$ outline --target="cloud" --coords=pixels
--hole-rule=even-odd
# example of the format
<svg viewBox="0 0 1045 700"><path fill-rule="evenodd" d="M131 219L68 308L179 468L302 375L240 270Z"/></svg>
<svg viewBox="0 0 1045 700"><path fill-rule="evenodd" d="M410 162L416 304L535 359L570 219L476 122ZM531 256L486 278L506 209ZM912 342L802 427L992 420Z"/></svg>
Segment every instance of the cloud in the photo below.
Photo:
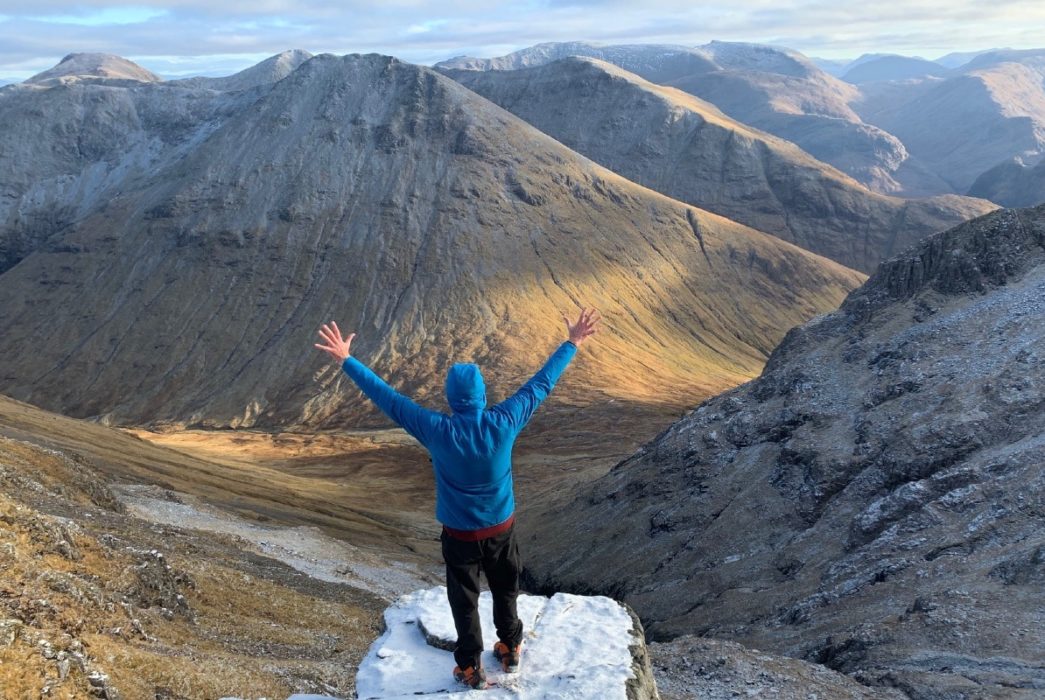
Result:
<svg viewBox="0 0 1045 700"><path fill-rule="evenodd" d="M323 0L135 0L131 4L115 2L72 3L55 0L20 2L0 1L0 75L25 77L52 65L70 52L91 51L123 55L164 76L185 75L185 69L211 75L238 70L289 47L320 53L381 52L424 64L463 54L493 56L540 42L580 40L607 43L662 43L698 45L714 39L778 44L815 56L853 57L865 52L890 52L936 56L949 52L974 50L1000 45L1027 48L1041 45L1041 29L1045 24L1045 3L1022 0L910 0L904 3L869 3L864 0L802 0L784 5L775 0L713 0L702 2L662 0L526 0L522 2L386 0L380 3L351 0L334 3Z"/></svg>
<svg viewBox="0 0 1045 700"><path fill-rule="evenodd" d="M138 24L167 15L167 11L159 8L135 7L110 7L97 10L82 10L59 14L38 15L29 18L38 22L60 24L69 24L100 27Z"/></svg>

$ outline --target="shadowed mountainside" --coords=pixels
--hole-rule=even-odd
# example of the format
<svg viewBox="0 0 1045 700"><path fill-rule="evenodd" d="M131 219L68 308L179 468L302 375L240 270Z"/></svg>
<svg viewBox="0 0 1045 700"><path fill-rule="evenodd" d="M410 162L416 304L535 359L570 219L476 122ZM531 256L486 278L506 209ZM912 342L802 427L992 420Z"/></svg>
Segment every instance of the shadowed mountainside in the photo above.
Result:
<svg viewBox="0 0 1045 700"><path fill-rule="evenodd" d="M181 160L233 115L243 111L256 101L263 90L222 94L204 88L70 75L55 83L10 85L0 89L0 119L5 125L0 134L0 275L45 243L60 246L61 236L75 228L82 220Z"/></svg>
<svg viewBox="0 0 1045 700"><path fill-rule="evenodd" d="M842 80L854 84L858 84L886 80L890 81L931 76L941 76L949 72L946 68L935 62L919 58L896 55L881 55L856 63L840 76Z"/></svg>
<svg viewBox="0 0 1045 700"><path fill-rule="evenodd" d="M274 86L222 96L217 104L231 107L219 126L201 127L163 155L154 175L132 182L53 234L0 277L0 352L11 359L0 371L0 388L16 398L76 416L98 416L121 424L155 421L212 426L342 425L374 410L356 391L344 392L346 378L311 347L317 326L333 318L359 335L352 350L403 390L441 409L445 371L453 361L478 361L489 374L492 401L536 370L563 336L559 312L584 304L598 306L608 320L600 343L583 355L564 379L570 401L613 400L678 406L754 376L785 330L836 305L862 275L777 239L646 190L584 159L517 118L435 71L384 56L315 56ZM138 92L84 83L54 92L51 112L64 114L67 100L134 105ZM46 99L30 86L0 94L3 110L23 96ZM184 88L160 85L157 100L178 101ZM24 214L36 202L23 198L11 210ZM112 119L100 129L122 133L120 120Z"/></svg>
<svg viewBox="0 0 1045 700"><path fill-rule="evenodd" d="M1035 162L1045 151L1045 54L1038 52L984 53L947 77L905 81L868 87L852 105L862 118L896 135L917 161L947 183L953 192L968 192L976 179L987 170L1016 157Z"/></svg>
<svg viewBox="0 0 1045 700"><path fill-rule="evenodd" d="M692 634L729 638L754 647L823 663L869 684L898 688L917 698L1037 697L1045 687L1045 621L1040 603L1045 577L1045 535L1041 528L1045 498L1045 307L1045 208L997 211L932 237L884 264L833 313L788 332L758 379L708 400L588 488L560 498L524 520L531 582L561 590L612 591L635 608L655 638ZM577 531L586 532L586 547L577 547Z"/></svg>
<svg viewBox="0 0 1045 700"><path fill-rule="evenodd" d="M1045 202L1045 158L1033 166L1025 165L1014 159L998 165L981 174L969 189L970 195L983 197L1009 207L1029 207Z"/></svg>
<svg viewBox="0 0 1045 700"><path fill-rule="evenodd" d="M530 68L486 71L445 70L450 77L515 114L571 148L627 178L669 196L764 231L859 270L872 271L877 263L931 233L944 229L995 208L991 203L950 195L924 200L904 200L873 193L851 178L812 157L793 144L737 122L707 102L678 90L659 86L598 59L572 57Z"/></svg>

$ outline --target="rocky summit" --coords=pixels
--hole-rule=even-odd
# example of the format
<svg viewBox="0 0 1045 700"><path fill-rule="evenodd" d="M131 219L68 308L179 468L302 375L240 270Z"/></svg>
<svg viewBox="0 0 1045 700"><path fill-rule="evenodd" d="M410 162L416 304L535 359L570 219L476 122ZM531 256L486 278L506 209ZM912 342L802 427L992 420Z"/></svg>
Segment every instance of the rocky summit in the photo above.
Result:
<svg viewBox="0 0 1045 700"><path fill-rule="evenodd" d="M729 639L760 649L818 662L871 686L898 689L915 699L1039 698L1045 690L1045 609L1041 605L1045 576L1045 312L1045 207L1022 210L1000 210L930 238L886 262L834 312L790 331L757 379L708 400L589 487L523 519L531 582L536 588L613 593L634 607L655 639L688 634ZM576 532L586 532L586 546L577 547Z"/></svg>
<svg viewBox="0 0 1045 700"><path fill-rule="evenodd" d="M18 176L2 182L0 241L8 267L0 276L0 392L71 415L120 423L219 426L332 426L374 415L360 392L343 390L348 380L312 347L318 325L333 319L358 335L352 351L406 392L445 411L444 372L454 361L477 361L487 373L492 403L535 371L564 337L560 312L596 305L608 322L599 343L564 378L566 394L578 400L678 407L753 377L787 329L836 305L864 276L778 239L643 188L595 164L442 74L388 57L319 55L305 61L279 81L229 93L198 86L138 83L132 88L82 81L60 86L15 85L0 91L0 115L4 115L0 169Z"/></svg>

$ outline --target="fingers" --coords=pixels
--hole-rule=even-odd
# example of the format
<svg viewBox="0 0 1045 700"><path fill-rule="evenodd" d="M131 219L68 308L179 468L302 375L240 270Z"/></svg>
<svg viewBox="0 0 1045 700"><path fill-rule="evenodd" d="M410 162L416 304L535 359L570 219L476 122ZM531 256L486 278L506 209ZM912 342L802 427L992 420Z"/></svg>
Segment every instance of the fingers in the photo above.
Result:
<svg viewBox="0 0 1045 700"><path fill-rule="evenodd" d="M334 334L333 330L331 330L329 326L325 325L319 331L320 336L328 343L333 344L336 342L340 341L340 338Z"/></svg>
<svg viewBox="0 0 1045 700"><path fill-rule="evenodd" d="M330 324L323 324L318 332L325 340L332 344L342 344L349 345L356 334L354 333L350 334L347 338L343 338L340 330L336 323L332 321Z"/></svg>
<svg viewBox="0 0 1045 700"><path fill-rule="evenodd" d="M333 358L336 359L340 359L336 349L316 343L315 346L318 349L325 352Z"/></svg>

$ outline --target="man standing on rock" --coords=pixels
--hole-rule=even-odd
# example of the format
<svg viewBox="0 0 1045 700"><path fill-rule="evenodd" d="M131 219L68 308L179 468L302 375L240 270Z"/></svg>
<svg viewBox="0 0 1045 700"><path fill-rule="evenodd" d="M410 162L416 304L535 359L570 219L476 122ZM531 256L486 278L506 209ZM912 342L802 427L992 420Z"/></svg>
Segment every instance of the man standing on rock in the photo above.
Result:
<svg viewBox="0 0 1045 700"><path fill-rule="evenodd" d="M441 540L446 569L448 597L458 637L454 655L457 665L452 673L457 680L474 689L487 687L481 660L483 646L478 609L480 569L485 573L493 599L493 616L499 641L494 645L494 655L508 673L519 670L523 626L516 609L521 562L514 530L514 498L510 455L515 440L585 340L598 331L598 311L584 308L575 324L563 313L569 338L560 345L541 369L512 396L487 410L484 380L476 364L455 363L447 374L446 389L451 415L425 409L396 391L349 353L354 333L343 338L336 323L324 324L319 333L324 342L314 345L340 362L344 371L381 410L430 451L436 482L436 517L443 525Z"/></svg>

